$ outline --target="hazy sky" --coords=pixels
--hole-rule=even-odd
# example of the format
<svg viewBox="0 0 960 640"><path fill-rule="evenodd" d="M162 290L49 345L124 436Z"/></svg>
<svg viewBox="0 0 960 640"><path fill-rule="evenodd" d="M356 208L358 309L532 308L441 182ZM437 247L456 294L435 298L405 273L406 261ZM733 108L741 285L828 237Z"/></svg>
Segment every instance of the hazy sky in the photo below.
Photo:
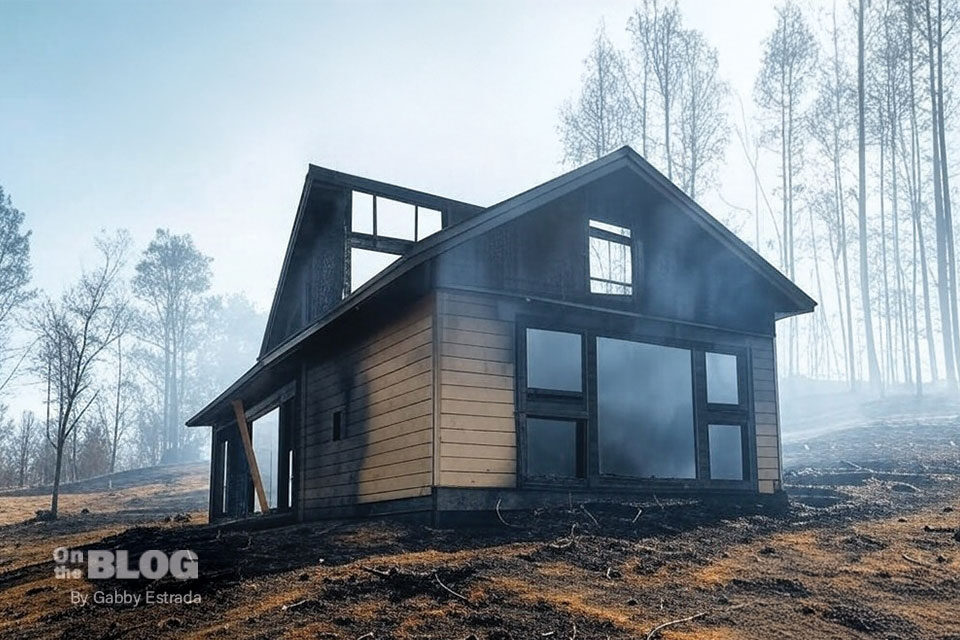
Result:
<svg viewBox="0 0 960 640"><path fill-rule="evenodd" d="M615 43L626 45L625 22L635 2L145 2L50 2L0 1L0 182L28 217L36 285L54 293L73 279L97 230L128 227L140 249L159 226L192 234L198 246L214 258L216 292L244 291L263 308L269 307L308 162L481 204L490 204L561 173L556 109L578 89L582 60L601 19ZM691 0L681 3L687 25L701 29L719 50L722 74L749 103L762 40L774 23L771 0ZM723 179L722 195L729 201L752 207L750 178L733 171ZM704 204L718 203L717 194L706 194Z"/></svg>

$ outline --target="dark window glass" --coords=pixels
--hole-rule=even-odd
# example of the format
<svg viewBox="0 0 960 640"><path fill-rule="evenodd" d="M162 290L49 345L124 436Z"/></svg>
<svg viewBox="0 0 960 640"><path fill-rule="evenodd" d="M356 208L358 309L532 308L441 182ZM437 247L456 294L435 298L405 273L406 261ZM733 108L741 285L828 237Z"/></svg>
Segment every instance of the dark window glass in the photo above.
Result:
<svg viewBox="0 0 960 640"><path fill-rule="evenodd" d="M635 477L696 478L691 355L690 350L607 338L597 338L597 386L600 469L602 473Z"/></svg>
<svg viewBox="0 0 960 640"><path fill-rule="evenodd" d="M705 357L707 384L707 401L713 403L737 405L739 400L737 357L735 355L707 352Z"/></svg>
<svg viewBox="0 0 960 640"><path fill-rule="evenodd" d="M576 421L535 418L528 418L526 422L527 444L527 474L531 476L550 476L573 477L578 476L577 453L577 425Z"/></svg>
<svg viewBox="0 0 960 640"><path fill-rule="evenodd" d="M710 475L711 479L730 480L743 480L743 462L742 431L740 425L709 424L709 435Z"/></svg>
<svg viewBox="0 0 960 640"><path fill-rule="evenodd" d="M526 329L527 355L527 387L531 388L575 392L582 392L582 340L580 335L569 333L536 329Z"/></svg>
<svg viewBox="0 0 960 640"><path fill-rule="evenodd" d="M332 418L332 440L337 441L341 440L343 436L343 411L334 411Z"/></svg>

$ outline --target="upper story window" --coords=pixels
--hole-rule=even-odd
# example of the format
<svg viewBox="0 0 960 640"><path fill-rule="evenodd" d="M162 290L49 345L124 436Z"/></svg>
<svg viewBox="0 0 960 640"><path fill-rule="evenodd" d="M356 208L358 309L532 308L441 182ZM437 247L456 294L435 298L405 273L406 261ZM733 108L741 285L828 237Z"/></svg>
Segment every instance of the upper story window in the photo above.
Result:
<svg viewBox="0 0 960 640"><path fill-rule="evenodd" d="M399 201L382 196L352 191L352 203L351 230L356 233L362 233L382 237L413 241L419 241L440 230L442 225L441 211Z"/></svg>
<svg viewBox="0 0 960 640"><path fill-rule="evenodd" d="M633 281L632 242L631 229L594 220L589 220L589 253L590 287L591 293L629 296L633 294Z"/></svg>

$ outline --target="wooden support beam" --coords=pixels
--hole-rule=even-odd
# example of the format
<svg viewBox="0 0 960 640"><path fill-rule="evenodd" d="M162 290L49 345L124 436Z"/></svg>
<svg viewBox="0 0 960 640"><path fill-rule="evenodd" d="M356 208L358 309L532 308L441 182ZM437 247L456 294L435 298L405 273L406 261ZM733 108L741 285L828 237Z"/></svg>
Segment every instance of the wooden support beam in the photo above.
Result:
<svg viewBox="0 0 960 640"><path fill-rule="evenodd" d="M236 418L237 424L240 434L257 497L261 508L261 512L265 514L269 512L269 507L251 441L250 434L244 411L242 400L236 398L232 403Z"/></svg>

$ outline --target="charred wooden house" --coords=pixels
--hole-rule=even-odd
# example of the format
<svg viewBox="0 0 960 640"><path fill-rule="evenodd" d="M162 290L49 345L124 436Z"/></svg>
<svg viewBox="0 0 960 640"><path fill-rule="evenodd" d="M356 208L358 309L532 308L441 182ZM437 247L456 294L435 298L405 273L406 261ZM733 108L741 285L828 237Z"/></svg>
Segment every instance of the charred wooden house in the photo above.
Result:
<svg viewBox="0 0 960 640"><path fill-rule="evenodd" d="M186 423L213 427L210 519L239 518L262 511L297 520L417 511L436 520L467 511L517 508L588 499L632 499L652 493L756 498L781 492L775 333L776 320L814 310L814 301L628 147L487 208L313 166L309 168L257 364Z"/></svg>

